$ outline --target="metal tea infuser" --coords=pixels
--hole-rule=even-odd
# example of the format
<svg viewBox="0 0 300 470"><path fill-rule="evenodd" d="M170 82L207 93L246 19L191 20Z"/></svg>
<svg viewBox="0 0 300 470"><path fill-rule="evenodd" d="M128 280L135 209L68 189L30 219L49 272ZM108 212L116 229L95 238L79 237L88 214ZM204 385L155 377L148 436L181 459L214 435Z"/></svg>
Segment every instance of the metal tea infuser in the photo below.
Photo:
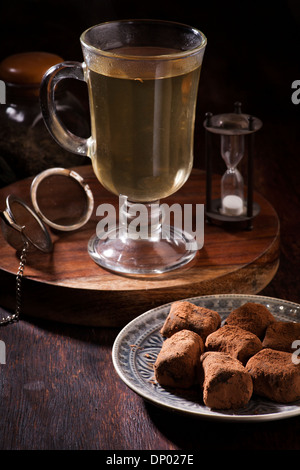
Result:
<svg viewBox="0 0 300 470"><path fill-rule="evenodd" d="M0 319L0 325L5 325L19 321L21 308L21 283L28 254L33 251L37 250L43 253L50 253L53 249L52 240L46 225L57 231L70 231L77 230L88 222L93 211L94 201L92 193L88 185L78 173L72 170L61 168L51 168L37 175L32 182L30 192L33 209L21 199L11 194L6 199L6 209L0 213L0 219L2 232L5 239L19 254L19 266L16 277L16 303L15 312Z"/></svg>

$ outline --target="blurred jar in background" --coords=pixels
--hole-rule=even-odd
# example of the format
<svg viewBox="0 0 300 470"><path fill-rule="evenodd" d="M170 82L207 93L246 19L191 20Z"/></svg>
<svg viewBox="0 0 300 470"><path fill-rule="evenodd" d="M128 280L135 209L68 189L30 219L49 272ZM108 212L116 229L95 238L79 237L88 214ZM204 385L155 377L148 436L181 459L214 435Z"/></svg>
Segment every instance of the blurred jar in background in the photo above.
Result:
<svg viewBox="0 0 300 470"><path fill-rule="evenodd" d="M0 188L28 176L33 176L48 168L59 166L67 168L89 163L89 158L69 153L63 149L55 142L45 126L41 112L39 100L39 90L41 81L44 74L51 66L64 61L59 55L43 52L26 52L7 57L0 64L0 78L5 84L6 97L5 104L0 104ZM89 114L75 94L58 88L56 92L56 104L58 112L60 118L72 132L83 137L89 137L90 131Z"/></svg>

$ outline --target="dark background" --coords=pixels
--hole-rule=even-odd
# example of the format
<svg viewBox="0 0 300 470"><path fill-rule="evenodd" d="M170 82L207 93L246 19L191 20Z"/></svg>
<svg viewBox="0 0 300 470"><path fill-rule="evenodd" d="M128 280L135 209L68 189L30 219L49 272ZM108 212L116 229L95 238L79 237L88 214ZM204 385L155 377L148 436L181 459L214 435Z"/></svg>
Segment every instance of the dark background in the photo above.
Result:
<svg viewBox="0 0 300 470"><path fill-rule="evenodd" d="M278 0L271 6L271 2L261 1L242 2L238 1L216 1L140 0L13 0L0 3L0 60L8 55L24 51L42 50L59 54L66 60L82 60L79 37L86 28L104 21L129 18L155 18L183 22L201 29L207 36L208 42L201 80L199 113L204 112L208 108L214 112L231 107L231 102L239 98L245 105L248 111L264 118L274 113L284 119L281 113L295 113L294 107L291 103L291 82L297 78L299 70L299 52L300 6L298 0Z"/></svg>
<svg viewBox="0 0 300 470"><path fill-rule="evenodd" d="M298 47L300 23L300 6L298 0L278 0L270 7L270 2L262 1L241 2L237 1L202 1L154 0L150 1L122 0L13 0L0 3L0 60L12 53L34 50L42 50L59 54L66 60L82 60L79 37L86 28L104 21L129 18L155 18L183 22L194 26L202 30L208 38L208 43L201 82L201 100L211 108L222 108L228 106L227 97L232 100L239 98L255 113L260 114L266 109L270 112L292 109L290 105L290 85L299 69L299 51Z"/></svg>
<svg viewBox="0 0 300 470"><path fill-rule="evenodd" d="M298 44L300 39L300 6L298 0L279 0L275 2L254 1L248 2L230 1L156 0L149 1L133 0L12 0L8 2L1 2L0 11L0 60L11 54L26 51L42 50L60 55L66 60L82 60L79 38L81 33L90 26L105 21L129 18L155 18L183 22L194 26L202 30L208 38L208 44L205 55L199 91L195 139L195 166L203 166L203 136L202 121L206 111L217 113L231 111L236 100L243 102L243 111L258 117L267 125L271 123L277 126L284 122L291 126L291 133L295 131L291 121L299 120L300 108L291 103L291 83L300 77ZM273 126L270 136L264 135L271 140L277 136ZM285 157L281 154L278 159L283 162Z"/></svg>

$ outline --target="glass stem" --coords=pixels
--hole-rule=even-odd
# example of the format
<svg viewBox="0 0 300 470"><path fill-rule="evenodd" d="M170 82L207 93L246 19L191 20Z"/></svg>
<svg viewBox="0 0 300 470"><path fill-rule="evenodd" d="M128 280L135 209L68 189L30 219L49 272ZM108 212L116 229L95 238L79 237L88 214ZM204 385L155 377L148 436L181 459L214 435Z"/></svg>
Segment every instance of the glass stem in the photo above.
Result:
<svg viewBox="0 0 300 470"><path fill-rule="evenodd" d="M161 238L162 216L159 200L147 203L141 203L129 201L126 196L119 196L119 230L120 238L129 238L133 240L143 240L156 241Z"/></svg>

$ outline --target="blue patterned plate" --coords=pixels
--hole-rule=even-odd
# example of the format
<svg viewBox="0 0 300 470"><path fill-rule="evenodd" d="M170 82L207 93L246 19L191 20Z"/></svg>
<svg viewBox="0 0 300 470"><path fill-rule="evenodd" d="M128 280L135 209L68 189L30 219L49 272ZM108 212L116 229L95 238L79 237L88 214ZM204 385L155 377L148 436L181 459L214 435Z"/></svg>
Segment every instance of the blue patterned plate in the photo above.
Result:
<svg viewBox="0 0 300 470"><path fill-rule="evenodd" d="M253 397L245 408L237 410L214 411L204 405L200 397L194 396L188 393L181 396L163 388L154 380L153 365L163 343L163 339L159 332L168 314L171 303L150 310L131 321L118 335L113 345L112 358L115 369L122 380L135 392L151 403L171 410L205 418L236 421L262 421L283 419L300 414L300 401L289 404L280 404L258 397ZM232 310L247 302L253 302L260 303L266 306L279 321L295 321L300 322L300 305L283 300L263 296L236 294L218 295L204 296L185 299L197 305L218 311L223 321Z"/></svg>

